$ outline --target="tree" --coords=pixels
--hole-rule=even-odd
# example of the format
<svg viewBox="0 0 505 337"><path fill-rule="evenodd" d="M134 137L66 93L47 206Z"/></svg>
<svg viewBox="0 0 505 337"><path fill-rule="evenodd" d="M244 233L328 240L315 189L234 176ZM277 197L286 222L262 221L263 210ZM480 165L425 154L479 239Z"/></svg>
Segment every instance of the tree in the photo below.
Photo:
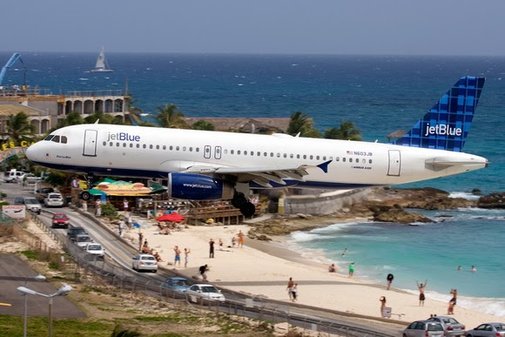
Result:
<svg viewBox="0 0 505 337"><path fill-rule="evenodd" d="M66 126L83 124L85 122L84 121L81 114L77 112L71 112L66 115L65 119L61 120L59 120L57 124L57 128L61 128Z"/></svg>
<svg viewBox="0 0 505 337"><path fill-rule="evenodd" d="M356 128L352 122L348 121L343 121L338 128L331 128L326 130L324 134L324 138L331 139L337 139L352 140L359 141L363 138L361 138L360 130Z"/></svg>
<svg viewBox="0 0 505 337"><path fill-rule="evenodd" d="M100 124L120 124L112 115L103 113L104 112L96 112L91 115L84 118L85 123L94 123L98 120Z"/></svg>
<svg viewBox="0 0 505 337"><path fill-rule="evenodd" d="M15 143L16 145L20 145L21 141L25 141L33 139L34 128L32 124L29 122L28 117L24 112L20 112L15 115L10 115L7 121L7 134L11 141Z"/></svg>
<svg viewBox="0 0 505 337"><path fill-rule="evenodd" d="M215 130L215 126L211 123L207 121L203 120L200 120L192 124L192 129L197 130L206 130L213 131Z"/></svg>
<svg viewBox="0 0 505 337"><path fill-rule="evenodd" d="M157 119L161 127L168 128L186 128L188 127L184 119L183 113L179 111L176 105L172 104L167 104L161 107L158 107L159 115L158 113Z"/></svg>
<svg viewBox="0 0 505 337"><path fill-rule="evenodd" d="M289 125L287 131L287 133L293 136L299 134L303 137L309 137L316 138L320 137L319 131L314 128L312 118L306 114L302 112L294 112L291 116Z"/></svg>

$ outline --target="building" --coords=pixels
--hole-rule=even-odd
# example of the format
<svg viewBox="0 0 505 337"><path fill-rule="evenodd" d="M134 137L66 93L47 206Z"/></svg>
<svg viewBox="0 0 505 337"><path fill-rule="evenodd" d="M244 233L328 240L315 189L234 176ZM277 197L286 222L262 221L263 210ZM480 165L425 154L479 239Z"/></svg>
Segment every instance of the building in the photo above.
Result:
<svg viewBox="0 0 505 337"><path fill-rule="evenodd" d="M58 95L36 88L21 87L16 86L7 88L0 88L0 133L5 134L6 121L10 115L14 115L20 112L23 112L28 115L36 134L40 135L44 134L51 129L56 127L59 120L63 120L71 112L78 112L84 118L98 112L109 114L123 122L128 118L129 114L130 97L119 90L91 91L74 91Z"/></svg>

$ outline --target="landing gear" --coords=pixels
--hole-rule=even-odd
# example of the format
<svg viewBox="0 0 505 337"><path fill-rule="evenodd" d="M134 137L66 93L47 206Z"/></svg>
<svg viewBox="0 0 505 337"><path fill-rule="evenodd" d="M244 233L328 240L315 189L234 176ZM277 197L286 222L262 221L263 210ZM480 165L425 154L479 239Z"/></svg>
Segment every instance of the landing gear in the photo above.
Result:
<svg viewBox="0 0 505 337"><path fill-rule="evenodd" d="M255 213L255 205L248 201L248 200L243 193L239 192L235 192L234 196L231 201L231 203L234 207L239 208L241 213L247 218L248 218L252 217Z"/></svg>

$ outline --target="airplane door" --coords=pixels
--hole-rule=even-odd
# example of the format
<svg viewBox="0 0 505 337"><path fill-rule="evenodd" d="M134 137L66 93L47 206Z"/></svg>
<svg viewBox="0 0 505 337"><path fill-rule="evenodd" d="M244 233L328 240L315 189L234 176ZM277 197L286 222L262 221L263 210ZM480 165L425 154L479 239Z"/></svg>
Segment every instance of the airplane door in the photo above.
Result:
<svg viewBox="0 0 505 337"><path fill-rule="evenodd" d="M388 175L391 176L400 176L401 166L401 158L400 151L396 150L390 150L389 152L389 156Z"/></svg>
<svg viewBox="0 0 505 337"><path fill-rule="evenodd" d="M221 146L216 146L214 152L214 158L217 159L221 159L222 151L222 150Z"/></svg>
<svg viewBox="0 0 505 337"><path fill-rule="evenodd" d="M95 130L85 130L84 138L84 142L83 155L86 156L96 156L97 138L97 131Z"/></svg>
<svg viewBox="0 0 505 337"><path fill-rule="evenodd" d="M211 157L211 146L209 145L205 145L204 148L204 158L206 159L210 159Z"/></svg>

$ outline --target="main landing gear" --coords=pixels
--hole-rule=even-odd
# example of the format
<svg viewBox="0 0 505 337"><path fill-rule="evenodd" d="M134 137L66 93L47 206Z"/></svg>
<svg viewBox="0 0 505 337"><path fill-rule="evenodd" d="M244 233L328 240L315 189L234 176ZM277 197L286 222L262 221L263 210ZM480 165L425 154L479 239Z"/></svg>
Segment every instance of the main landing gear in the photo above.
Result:
<svg viewBox="0 0 505 337"><path fill-rule="evenodd" d="M235 193L231 201L231 203L234 207L239 208L241 213L247 218L248 218L252 217L255 213L255 205L248 201L248 200L243 193L239 192L235 192Z"/></svg>

